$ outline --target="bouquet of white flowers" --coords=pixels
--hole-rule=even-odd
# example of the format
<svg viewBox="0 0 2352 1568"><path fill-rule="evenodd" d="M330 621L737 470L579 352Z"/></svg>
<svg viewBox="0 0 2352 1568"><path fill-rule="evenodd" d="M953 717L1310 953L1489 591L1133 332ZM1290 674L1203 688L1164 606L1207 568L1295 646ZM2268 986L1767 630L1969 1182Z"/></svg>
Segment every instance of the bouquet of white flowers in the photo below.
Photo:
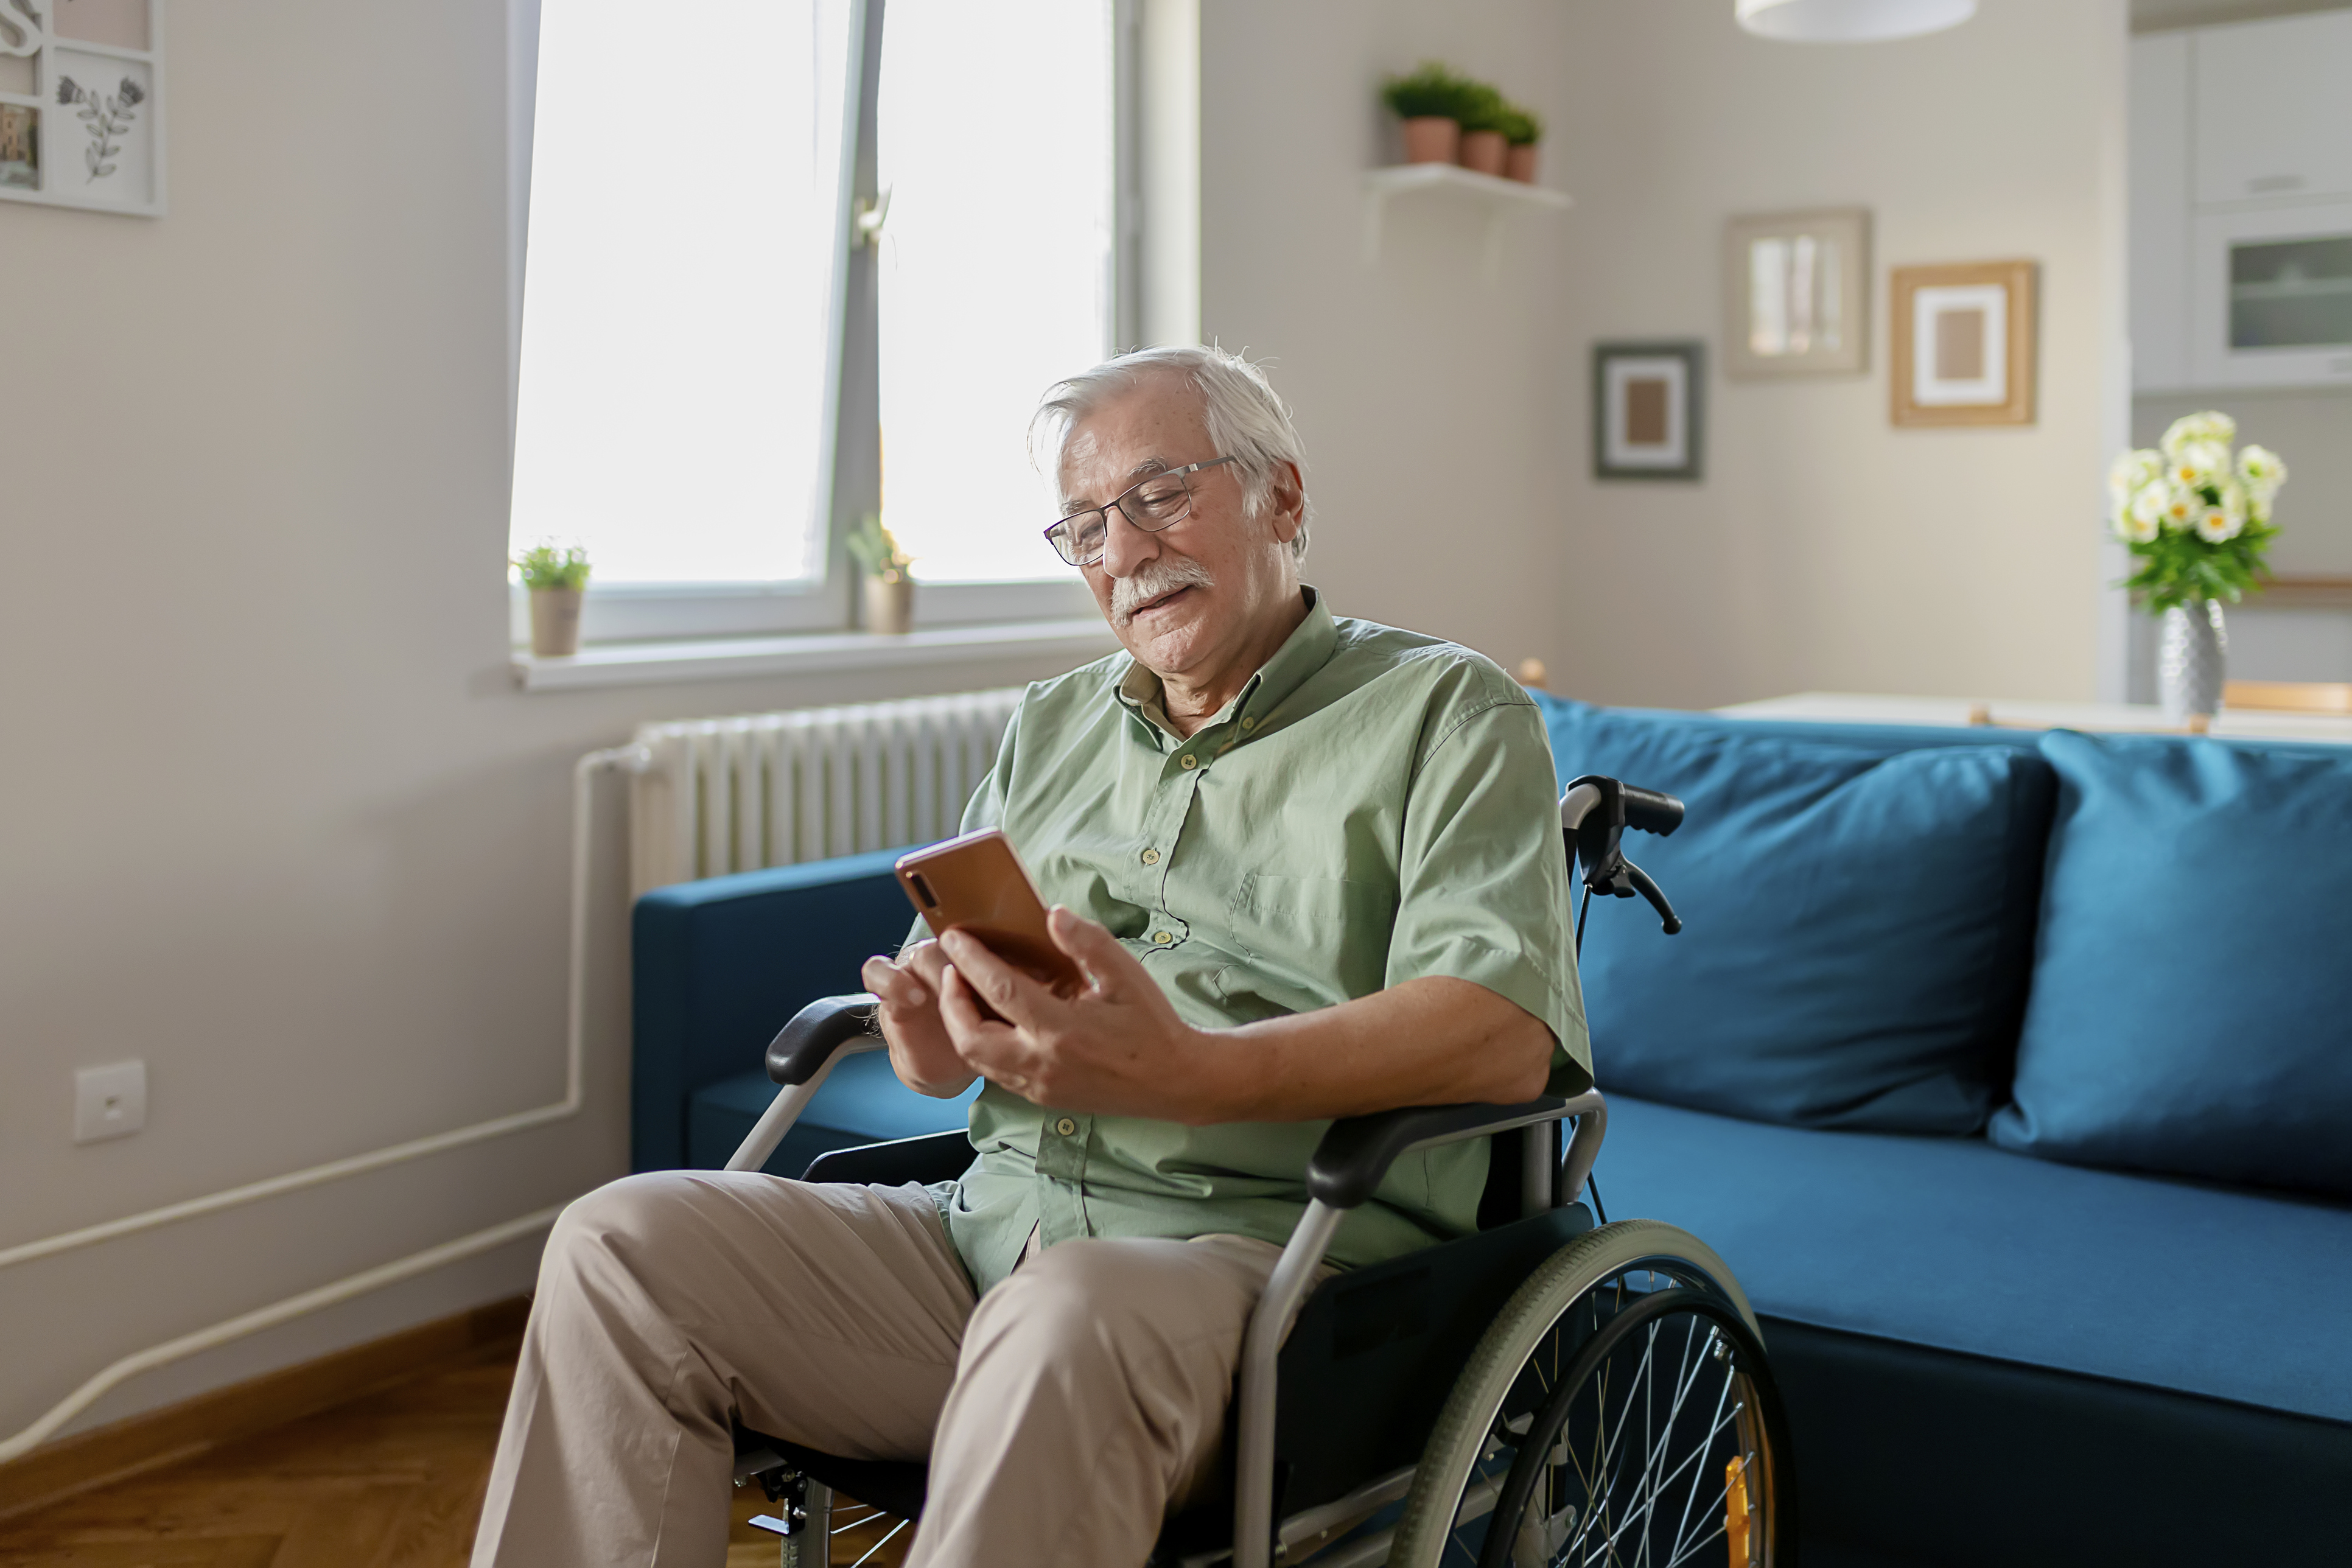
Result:
<svg viewBox="0 0 2352 1568"><path fill-rule="evenodd" d="M2110 472L2113 527L2139 562L2125 586L2143 593L2150 608L2158 612L2204 600L2238 601L2247 590L2258 587L2267 545L2278 531L2271 521L2273 499L2288 475L2278 455L2252 443L2231 453L2236 426L2230 416L2210 411L2187 416L2172 424L2158 450L2139 449L2120 456Z"/></svg>

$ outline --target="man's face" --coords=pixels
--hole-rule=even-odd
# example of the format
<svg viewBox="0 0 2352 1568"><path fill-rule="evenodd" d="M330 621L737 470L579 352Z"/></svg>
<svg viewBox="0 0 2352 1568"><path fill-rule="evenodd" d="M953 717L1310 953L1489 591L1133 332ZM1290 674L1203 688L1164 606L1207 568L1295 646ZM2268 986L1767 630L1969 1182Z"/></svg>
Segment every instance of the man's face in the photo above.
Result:
<svg viewBox="0 0 2352 1568"><path fill-rule="evenodd" d="M1276 484L1271 502L1257 519L1247 517L1239 468L1228 464L1185 477L1192 497L1191 515L1157 534L1138 529L1115 509L1110 512L1103 558L1082 571L1107 620L1132 657L1162 678L1200 675L1255 647L1272 620L1285 616L1298 595L1297 567L1288 542L1297 532L1299 499L1295 481ZM1065 513L1105 505L1149 475L1220 458L1208 437L1198 392L1179 374L1154 374L1075 424L1064 447L1059 479Z"/></svg>

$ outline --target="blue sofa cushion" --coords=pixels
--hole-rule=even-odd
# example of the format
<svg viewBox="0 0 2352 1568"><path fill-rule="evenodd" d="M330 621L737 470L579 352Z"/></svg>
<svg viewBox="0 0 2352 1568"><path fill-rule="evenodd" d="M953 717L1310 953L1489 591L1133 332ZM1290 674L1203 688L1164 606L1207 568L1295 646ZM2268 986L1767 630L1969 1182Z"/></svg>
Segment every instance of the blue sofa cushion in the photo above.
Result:
<svg viewBox="0 0 2352 1568"><path fill-rule="evenodd" d="M2037 956L2018 1061L2013 1102L1995 1118L1990 1135L2004 1149L2071 1162L2166 1172L2352 1196L2352 752L2311 752L2163 738L2098 738L2060 731L2041 742L2061 780Z"/></svg>
<svg viewBox="0 0 2352 1568"><path fill-rule="evenodd" d="M816 1156L836 1149L965 1129L979 1082L954 1099L935 1099L914 1093L897 1079L884 1052L868 1052L840 1060L764 1167L772 1173L798 1178ZM772 1100L778 1089L762 1069L719 1079L695 1092L688 1104L687 1164L691 1168L721 1169Z"/></svg>
<svg viewBox="0 0 2352 1568"><path fill-rule="evenodd" d="M2352 1299L2352 1206L2318 1199L2057 1164L2008 1154L1981 1140L1818 1131L1761 1125L1614 1095L1597 1177L1610 1217L1651 1216L1687 1228L1716 1249L1738 1277L1759 1313L1826 1328L2331 1419L2352 1421L2352 1358L2341 1353L2345 1303Z"/></svg>
<svg viewBox="0 0 2352 1568"><path fill-rule="evenodd" d="M1543 700L1560 775L1600 773L1682 796L1690 815L1671 839L1627 834L1626 853L1659 879L1687 925L1666 940L1637 904L1592 911L1581 968L1600 1086L1699 1109L1795 1125L1961 1133L1980 1128L2003 1080L2022 1002L2053 778L2032 747L2011 741L1902 747L1911 731L1859 731L1853 745L1777 732L1780 728L1696 715L1613 710Z"/></svg>

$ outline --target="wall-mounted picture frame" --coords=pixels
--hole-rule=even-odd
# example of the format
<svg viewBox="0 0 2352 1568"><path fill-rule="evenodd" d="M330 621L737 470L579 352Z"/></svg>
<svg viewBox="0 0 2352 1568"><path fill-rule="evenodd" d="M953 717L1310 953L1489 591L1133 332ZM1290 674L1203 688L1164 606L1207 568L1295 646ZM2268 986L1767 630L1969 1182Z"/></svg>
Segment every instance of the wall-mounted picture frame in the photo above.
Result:
<svg viewBox="0 0 2352 1568"><path fill-rule="evenodd" d="M0 0L0 198L147 216L164 212L163 0Z"/></svg>
<svg viewBox="0 0 2352 1568"><path fill-rule="evenodd" d="M2037 265L2030 259L1895 268L1891 276L1891 420L1895 426L1964 426L2034 424L2038 357Z"/></svg>
<svg viewBox="0 0 2352 1568"><path fill-rule="evenodd" d="M1698 480L1703 474L1705 345L1696 340L1597 342L1592 349L1593 469L1596 479Z"/></svg>
<svg viewBox="0 0 2352 1568"><path fill-rule="evenodd" d="M1732 379L1749 380L1862 374L1868 370L1871 214L1866 207L1852 207L1732 217L1727 224L1725 247L1726 314L1725 372Z"/></svg>

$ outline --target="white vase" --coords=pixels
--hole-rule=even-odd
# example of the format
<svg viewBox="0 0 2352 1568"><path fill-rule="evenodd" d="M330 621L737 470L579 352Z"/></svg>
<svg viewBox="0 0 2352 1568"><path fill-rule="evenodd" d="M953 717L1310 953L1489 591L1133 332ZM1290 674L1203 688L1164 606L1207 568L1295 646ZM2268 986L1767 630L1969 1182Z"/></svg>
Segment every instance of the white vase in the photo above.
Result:
<svg viewBox="0 0 2352 1568"><path fill-rule="evenodd" d="M2227 637L2222 607L2219 601L2202 600L2168 609L2163 613L2158 668L2159 701L2169 722L2185 723L2193 714L2210 718L2220 710L2225 674Z"/></svg>

